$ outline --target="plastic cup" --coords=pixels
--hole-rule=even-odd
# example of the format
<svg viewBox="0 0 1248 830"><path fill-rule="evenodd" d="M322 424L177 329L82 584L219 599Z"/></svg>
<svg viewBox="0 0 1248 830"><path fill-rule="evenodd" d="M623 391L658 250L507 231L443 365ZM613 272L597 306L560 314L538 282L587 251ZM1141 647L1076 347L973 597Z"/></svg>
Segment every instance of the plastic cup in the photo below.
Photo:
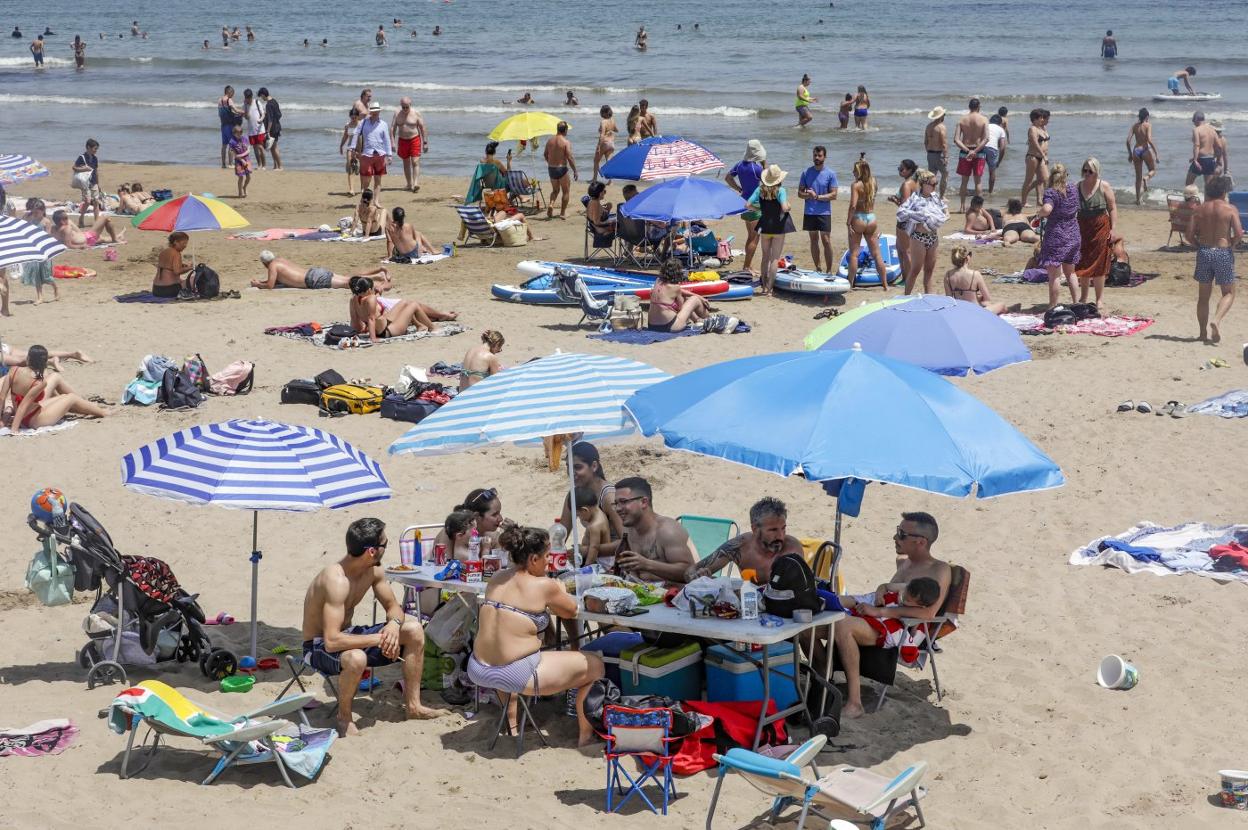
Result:
<svg viewBox="0 0 1248 830"><path fill-rule="evenodd" d="M1118 655L1109 655L1102 659L1098 669L1097 678L1098 684L1107 689L1128 690L1135 687L1139 680L1139 670L1133 665Z"/></svg>

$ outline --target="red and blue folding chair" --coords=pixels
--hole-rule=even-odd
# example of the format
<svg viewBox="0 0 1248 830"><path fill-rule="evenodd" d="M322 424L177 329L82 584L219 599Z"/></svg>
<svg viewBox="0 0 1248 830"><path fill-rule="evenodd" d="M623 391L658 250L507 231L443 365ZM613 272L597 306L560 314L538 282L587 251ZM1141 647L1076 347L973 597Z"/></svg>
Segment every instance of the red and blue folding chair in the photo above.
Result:
<svg viewBox="0 0 1248 830"><path fill-rule="evenodd" d="M607 771L606 800L608 812L617 812L635 793L643 800L652 812L657 814L659 810L642 789L646 782L652 781L662 787L662 814L666 816L670 797L675 795L671 766L673 758L672 745L681 741L683 737L671 737L672 723L672 710L666 707L639 709L616 705L606 705L603 717L605 727ZM631 774L625 765L628 759L635 759L641 768ZM629 784L626 791L622 785L625 781Z"/></svg>

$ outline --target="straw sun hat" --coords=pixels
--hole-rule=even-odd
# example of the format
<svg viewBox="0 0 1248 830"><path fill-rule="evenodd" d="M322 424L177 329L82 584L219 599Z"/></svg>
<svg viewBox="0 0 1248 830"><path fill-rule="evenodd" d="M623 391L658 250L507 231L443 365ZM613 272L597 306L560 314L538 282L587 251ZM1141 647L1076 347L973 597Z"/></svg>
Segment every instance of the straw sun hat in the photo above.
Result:
<svg viewBox="0 0 1248 830"><path fill-rule="evenodd" d="M771 164L763 173L760 180L763 185L769 187L774 187L779 185L787 176L787 172L783 170L776 164Z"/></svg>
<svg viewBox="0 0 1248 830"><path fill-rule="evenodd" d="M946 115L946 109L942 106L935 106L928 114L928 119L931 120L942 118Z"/></svg>

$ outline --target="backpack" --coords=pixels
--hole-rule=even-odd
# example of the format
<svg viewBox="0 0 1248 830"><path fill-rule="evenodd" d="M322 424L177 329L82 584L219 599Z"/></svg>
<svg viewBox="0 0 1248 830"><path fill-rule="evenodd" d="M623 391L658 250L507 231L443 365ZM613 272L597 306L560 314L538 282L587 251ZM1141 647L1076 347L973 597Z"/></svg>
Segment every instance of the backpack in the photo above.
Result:
<svg viewBox="0 0 1248 830"><path fill-rule="evenodd" d="M336 417L351 414L369 414L379 410L384 396L383 387L359 385L347 383L330 386L321 392L320 407L322 414Z"/></svg>
<svg viewBox="0 0 1248 830"><path fill-rule="evenodd" d="M161 408L167 410L182 410L196 408L203 402L204 396L185 374L172 368L165 372L162 382L161 397L163 401Z"/></svg>
<svg viewBox="0 0 1248 830"><path fill-rule="evenodd" d="M186 357L181 370L196 388L203 392L209 391L209 382L208 371L202 357L197 353L192 356Z"/></svg>
<svg viewBox="0 0 1248 830"><path fill-rule="evenodd" d="M1062 325L1070 325L1076 323L1078 319L1075 313L1068 306L1058 305L1045 312L1043 320L1044 326L1050 330Z"/></svg>
<svg viewBox="0 0 1248 830"><path fill-rule="evenodd" d="M162 355L149 355L144 356L139 368L139 376L148 382L158 384L162 382L166 371L177 367L173 360Z"/></svg>
<svg viewBox="0 0 1248 830"><path fill-rule="evenodd" d="M1111 264L1107 280L1107 285L1118 287L1125 287L1130 285L1133 273L1129 262L1115 259Z"/></svg>
<svg viewBox="0 0 1248 830"><path fill-rule="evenodd" d="M357 336L358 334L349 324L337 323L331 326L325 331L324 344L328 346L337 344L341 341Z"/></svg>
<svg viewBox="0 0 1248 830"><path fill-rule="evenodd" d="M208 384L211 394L218 395L243 395L251 391L254 381L254 364L244 360L238 360L227 365L224 369L208 378Z"/></svg>
<svg viewBox="0 0 1248 830"><path fill-rule="evenodd" d="M772 564L769 582L762 590L767 612L782 617L791 618L795 609L807 609L813 612L823 609L823 601L818 595L817 583L813 572L801 554L789 553L776 559Z"/></svg>
<svg viewBox="0 0 1248 830"><path fill-rule="evenodd" d="M201 262L194 269L188 279L188 288L198 299L211 299L217 297L220 293L220 283L219 274Z"/></svg>

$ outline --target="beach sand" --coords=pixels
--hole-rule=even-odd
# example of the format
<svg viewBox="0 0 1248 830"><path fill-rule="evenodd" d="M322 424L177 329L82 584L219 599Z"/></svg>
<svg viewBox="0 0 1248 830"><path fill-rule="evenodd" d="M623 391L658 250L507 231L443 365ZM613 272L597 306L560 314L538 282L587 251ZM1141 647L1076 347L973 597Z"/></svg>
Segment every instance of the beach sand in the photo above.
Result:
<svg viewBox="0 0 1248 830"><path fill-rule="evenodd" d="M512 305L489 298L491 282L517 282L516 260L580 256L583 235L581 184L566 221L532 221L535 234L552 238L520 249L460 248L454 259L427 266L393 266L398 294L457 311L472 330L459 336L339 352L262 334L265 326L346 319L348 291L248 291L261 249L344 273L377 265L382 245L227 241L224 233L194 233L193 248L243 299L168 305L121 305L111 296L148 287L163 234L131 231L114 264L97 251L67 253L57 261L98 269L96 278L61 282L61 301L33 307L33 290L13 282L14 317L0 321L5 342L87 350L98 362L68 369L75 389L116 400L144 354L202 355L211 371L241 357L256 362L256 387L248 397L210 399L196 412L124 407L111 418L49 435L0 441L8 508L0 514L5 564L0 574L0 689L6 727L69 716L82 728L74 747L57 757L0 761L5 827L252 826L580 828L602 824L604 763L574 751L574 723L550 703L540 707L558 747L528 750L518 764L507 740L485 753L495 709L478 719L404 723L397 693L384 688L355 705L361 735L337 743L319 780L293 795L271 769L232 770L210 789L197 786L212 762L183 740L134 781L116 778L124 742L96 718L120 687L87 689L74 658L88 604L43 609L22 586L25 564L38 545L25 523L29 493L53 485L95 513L123 552L161 556L210 614L228 610L240 624L209 630L215 641L243 652L247 635L250 513L186 506L125 491L119 484L119 458L141 444L188 425L256 415L329 429L382 461L397 496L389 501L333 512L264 514L260 522L262 647L298 646L302 592L317 569L341 556L346 524L368 514L387 520L392 540L408 524L438 522L474 486L497 486L507 517L544 527L557 512L566 481L534 451L506 446L436 458L387 457L386 448L406 426L370 416L320 420L312 407L278 405L282 383L333 367L345 376L393 384L402 365L457 361L487 327L506 334L505 365L561 350L625 355L674 372L748 354L799 349L819 303L780 297L724 306L753 325L752 334L694 337L641 348L588 341L571 308ZM1165 212L1124 209L1121 222L1137 270L1161 275L1138 288L1106 290L1106 311L1155 317L1156 325L1129 338L1027 337L1034 361L956 383L996 409L1061 465L1069 484L1055 491L965 503L894 487L869 487L862 517L846 521L844 573L852 590L870 590L893 572L892 531L902 510L929 510L942 524L934 554L970 569L969 610L939 659L945 700L937 706L930 676L903 671L883 710L847 725L821 764L852 763L891 773L920 758L930 763L925 813L934 828L1232 827L1243 817L1213 806L1219 768L1244 766L1234 713L1220 711L1242 695L1240 632L1248 625L1241 585L1070 567L1071 549L1139 522L1242 521L1245 450L1239 421L1114 413L1121 399L1194 402L1245 384L1237 345L1248 337L1243 308L1228 317L1221 348L1194 343L1192 253L1158 253L1168 226ZM652 481L659 512L731 516L744 525L750 503L768 493L786 500L793 535L830 538L835 508L818 488L637 440L603 449L604 467L612 478L641 473ZM352 210L339 174L262 171L245 201L228 200L257 228L330 225ZM386 190L383 205L405 205L410 220L440 245L458 231L451 205L467 181L426 179L419 195ZM233 176L217 169L103 163L104 184L139 178L151 187L233 194ZM633 804L610 823L621 828L702 826L714 779L706 773L678 783L681 795L661 822ZM278 693L282 673L267 673L248 695L221 695L191 666L152 675L230 710L245 710ZM759 827L769 801L735 779L721 798L717 827ZM1109 653L1122 654L1141 669L1140 686L1129 692L1106 691L1095 684L1096 664ZM12 194L67 198L68 165L61 163L51 177L11 189ZM1012 271L1022 267L1028 246L983 249L974 265ZM991 285L995 298L1038 306L1047 300L1044 286ZM793 235L787 249L802 264L810 262L805 235ZM837 252L844 248L844 200L834 206ZM719 234L745 239L739 220L717 223ZM1230 369L1200 369L1215 355L1231 361ZM876 289L851 293L849 304L880 297ZM881 227L892 229L892 206L879 205ZM331 705L312 712L315 724L329 723ZM942 242L940 277L951 243Z"/></svg>

